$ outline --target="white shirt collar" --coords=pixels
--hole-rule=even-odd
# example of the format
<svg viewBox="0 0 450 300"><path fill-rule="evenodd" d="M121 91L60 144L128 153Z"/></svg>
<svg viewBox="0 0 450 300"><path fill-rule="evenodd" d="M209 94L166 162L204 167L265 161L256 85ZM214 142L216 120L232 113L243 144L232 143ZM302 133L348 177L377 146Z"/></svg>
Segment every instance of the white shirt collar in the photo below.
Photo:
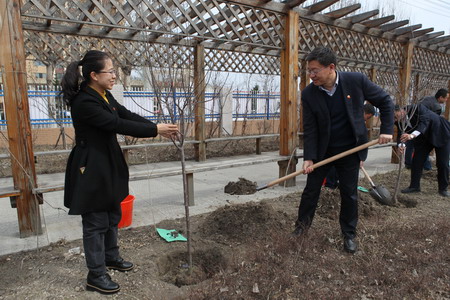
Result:
<svg viewBox="0 0 450 300"><path fill-rule="evenodd" d="M326 89L322 86L319 86L319 90L320 89L326 92L329 96L333 96L333 95L335 92L337 88L339 81L339 74L336 70L336 80L334 85L332 89L331 90L331 91Z"/></svg>

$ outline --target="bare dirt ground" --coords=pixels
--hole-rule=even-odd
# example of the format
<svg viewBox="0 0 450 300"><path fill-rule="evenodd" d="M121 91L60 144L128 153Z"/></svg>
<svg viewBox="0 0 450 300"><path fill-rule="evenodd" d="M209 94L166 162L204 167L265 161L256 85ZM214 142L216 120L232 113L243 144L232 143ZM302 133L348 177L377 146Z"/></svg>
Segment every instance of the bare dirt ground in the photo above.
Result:
<svg viewBox="0 0 450 300"><path fill-rule="evenodd" d="M193 257L192 270L187 269L186 242L167 243L157 235L153 226L120 230L120 243L122 256L136 263L136 268L130 273L111 272L111 277L121 285L121 292L108 297L85 291L85 278L87 273L80 240L70 242L62 241L40 249L0 257L0 299L211 299L450 299L450 217L450 200L437 195L436 170L423 175L421 193L401 196L401 201L394 206L383 206L373 200L369 194L360 191L358 235L359 251L353 255L343 252L338 222L339 191L326 189L322 191L319 207L312 227L306 236L297 239L290 236L296 216L300 192L260 202L226 206L213 212L191 218ZM376 184L382 184L393 193L395 172L372 177ZM157 228L175 229L184 234L185 220L164 220ZM410 171L404 170L402 187L407 186ZM367 187L368 183L363 180L359 184Z"/></svg>

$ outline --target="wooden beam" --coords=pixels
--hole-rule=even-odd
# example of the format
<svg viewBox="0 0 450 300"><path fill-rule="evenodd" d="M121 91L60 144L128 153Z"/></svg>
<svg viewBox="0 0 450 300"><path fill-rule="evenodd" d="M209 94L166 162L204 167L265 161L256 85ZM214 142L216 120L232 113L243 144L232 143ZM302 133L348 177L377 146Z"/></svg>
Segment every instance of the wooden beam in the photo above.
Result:
<svg viewBox="0 0 450 300"><path fill-rule="evenodd" d="M374 10L366 12L353 16L345 18L344 19L344 20L348 20L352 22L353 23L359 23L365 20L369 19L374 16L379 14L379 10L377 9Z"/></svg>
<svg viewBox="0 0 450 300"><path fill-rule="evenodd" d="M1 26L0 43L0 65L3 76L4 94L4 99L7 123L7 128L14 186L15 190L20 190L20 194L16 199L20 237L26 237L42 233L38 198L33 195L32 191L36 186L36 179L29 112L29 108L27 92L26 59L25 55L21 16L20 14L21 0L1 0L0 5Z"/></svg>
<svg viewBox="0 0 450 300"><path fill-rule="evenodd" d="M291 1L286 1L286 5L291 8L298 6L307 1L308 0L289 0Z"/></svg>
<svg viewBox="0 0 450 300"><path fill-rule="evenodd" d="M314 14L319 12L329 7L337 2L341 1L339 0L323 0L304 8L306 9L310 12L308 13Z"/></svg>
<svg viewBox="0 0 450 300"><path fill-rule="evenodd" d="M425 28L427 29L418 30L411 32L405 34L406 37L410 39L414 39L419 37L424 36L424 35L434 31L434 28Z"/></svg>
<svg viewBox="0 0 450 300"><path fill-rule="evenodd" d="M325 14L326 16L337 19L345 16L361 8L361 4L359 3L351 5L350 6L335 10Z"/></svg>
<svg viewBox="0 0 450 300"><path fill-rule="evenodd" d="M403 26L409 23L409 20L403 20L401 21L390 23L383 25L380 26L380 29L385 32L390 31Z"/></svg>
<svg viewBox="0 0 450 300"><path fill-rule="evenodd" d="M362 24L370 28L377 27L381 25L391 21L395 19L395 17L394 15L390 15L390 16L383 17L370 20L363 21Z"/></svg>
<svg viewBox="0 0 450 300"><path fill-rule="evenodd" d="M438 31L440 32L436 32L428 34L427 34L417 39L418 42L425 42L427 41L443 35L445 34L445 31Z"/></svg>
<svg viewBox="0 0 450 300"><path fill-rule="evenodd" d="M199 142L198 144L195 144L195 157L196 161L206 161L206 154L205 131L205 92L206 88L205 75L205 62L204 45L196 45L194 53L194 78L195 110L195 140Z"/></svg>
<svg viewBox="0 0 450 300"><path fill-rule="evenodd" d="M448 36L438 37L440 38L435 38L431 40L428 41L428 44L433 45L433 44L437 44L448 41L449 39L450 41L450 35L446 35Z"/></svg>
<svg viewBox="0 0 450 300"><path fill-rule="evenodd" d="M275 1L259 0L218 0L216 1L227 3L231 3L249 6L250 7L259 8L281 13L287 13L289 9L289 6L285 4L279 3L273 2Z"/></svg>
<svg viewBox="0 0 450 300"><path fill-rule="evenodd" d="M281 98L280 121L280 155L291 155L297 145L297 130L298 110L297 106L298 70L299 22L298 12L290 11L286 17L284 38L285 42L285 47L281 54Z"/></svg>
<svg viewBox="0 0 450 300"><path fill-rule="evenodd" d="M415 30L419 29L423 26L420 24L416 24L418 25L413 25L396 29L394 32L395 35L401 35L412 32Z"/></svg>

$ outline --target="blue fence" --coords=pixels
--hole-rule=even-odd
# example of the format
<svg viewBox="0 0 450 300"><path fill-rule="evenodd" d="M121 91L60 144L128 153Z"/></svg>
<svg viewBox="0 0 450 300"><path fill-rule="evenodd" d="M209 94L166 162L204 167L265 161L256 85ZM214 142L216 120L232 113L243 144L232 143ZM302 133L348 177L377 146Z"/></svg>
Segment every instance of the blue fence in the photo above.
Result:
<svg viewBox="0 0 450 300"><path fill-rule="evenodd" d="M158 94L151 91L123 91L124 106L136 113L154 122L173 119L178 120L183 117L193 121L192 113L182 110L188 110L188 103L193 102L194 98L194 94L181 92L171 93L163 92ZM72 120L70 117L70 111L66 108L58 91L38 91L30 90L28 92L30 112L30 119L32 128L52 128L60 126L68 127L72 127ZM280 115L279 111L280 101L280 97L279 93L264 93L241 91L235 91L231 94L233 99L231 108L233 120L254 119L279 119ZM223 105L225 96L215 93L205 93L205 114L207 121L214 121L218 120L224 111ZM3 101L3 90L0 90L0 130L6 129L6 125ZM163 101L164 105L157 105Z"/></svg>

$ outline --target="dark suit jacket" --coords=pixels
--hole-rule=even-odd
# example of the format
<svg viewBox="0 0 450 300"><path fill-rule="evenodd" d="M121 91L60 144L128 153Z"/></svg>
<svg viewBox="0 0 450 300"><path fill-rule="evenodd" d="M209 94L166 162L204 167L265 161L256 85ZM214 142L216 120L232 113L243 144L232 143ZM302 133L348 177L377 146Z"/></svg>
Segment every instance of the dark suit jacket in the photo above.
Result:
<svg viewBox="0 0 450 300"><path fill-rule="evenodd" d="M442 107L434 96L424 97L420 102L420 104L424 105L425 107L439 115L441 115L442 111Z"/></svg>
<svg viewBox="0 0 450 300"><path fill-rule="evenodd" d="M400 137L402 133L411 133L416 130L422 133L413 142L419 142L424 139L435 147L438 148L447 144L450 140L450 124L447 120L428 109L424 105L421 104L417 105L411 105L407 106L406 111L409 118L409 122L403 132L401 132L401 127L397 122L396 124L399 129L398 142L400 142Z"/></svg>
<svg viewBox="0 0 450 300"><path fill-rule="evenodd" d="M380 134L393 134L393 103L389 95L382 89L369 80L367 77L360 73L344 72L339 72L339 85L341 85L346 108L346 115L351 125L354 138L353 142L355 147L367 142L367 130L365 124L363 113L363 109L364 101L366 100L379 109L381 122ZM330 114L326 102L325 93L312 83L302 91L304 138L304 159L316 161L323 160L327 149L330 137ZM359 152L360 159L365 160L367 156L367 149Z"/></svg>
<svg viewBox="0 0 450 300"><path fill-rule="evenodd" d="M138 137L152 137L157 135L157 126L153 123L138 115L131 112L117 102L107 90L107 97L109 104L93 89L86 87L75 97L71 104L71 113L75 130L76 144L69 157L66 171L64 201L64 205L70 209L68 214L81 214L89 212L109 211L120 209L120 203L128 194L128 183L129 177L128 168L117 140L116 133Z"/></svg>

